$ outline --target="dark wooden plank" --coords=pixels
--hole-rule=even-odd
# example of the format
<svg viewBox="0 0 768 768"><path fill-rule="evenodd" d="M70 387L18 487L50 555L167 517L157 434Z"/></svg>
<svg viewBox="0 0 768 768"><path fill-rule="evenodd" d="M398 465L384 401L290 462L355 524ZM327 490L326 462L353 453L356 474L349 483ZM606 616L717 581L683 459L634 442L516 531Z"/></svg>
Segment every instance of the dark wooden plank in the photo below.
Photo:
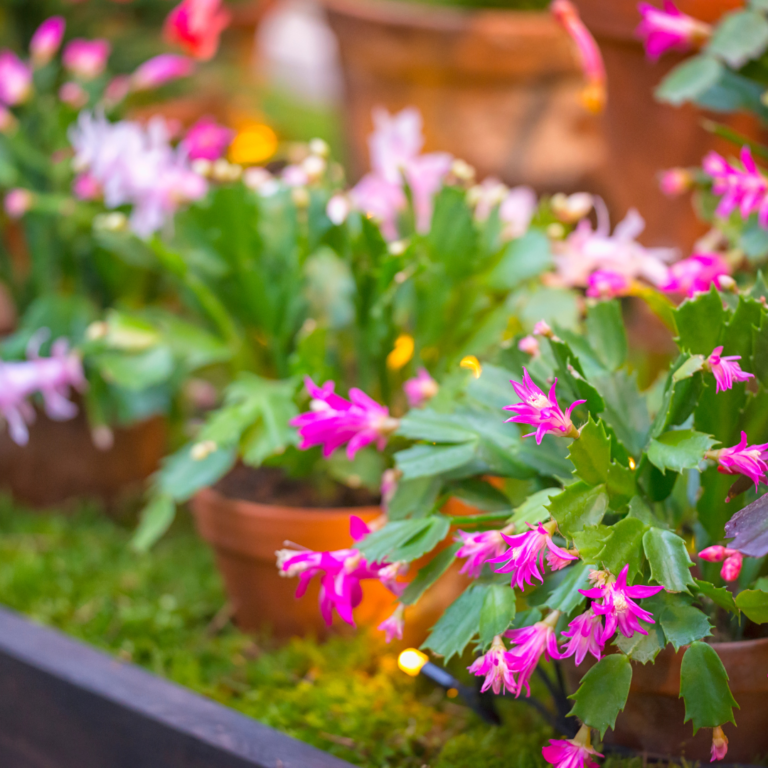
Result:
<svg viewBox="0 0 768 768"><path fill-rule="evenodd" d="M52 630L37 626L5 609L0 609L0 767L5 768L215 768L351 768L351 765L134 666L119 661Z"/></svg>

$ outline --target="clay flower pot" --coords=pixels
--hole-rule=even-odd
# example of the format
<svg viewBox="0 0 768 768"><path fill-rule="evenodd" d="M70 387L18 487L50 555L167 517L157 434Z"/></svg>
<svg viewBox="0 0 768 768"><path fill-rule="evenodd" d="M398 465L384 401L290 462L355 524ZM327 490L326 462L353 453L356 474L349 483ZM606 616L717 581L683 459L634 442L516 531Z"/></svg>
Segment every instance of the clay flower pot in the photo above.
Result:
<svg viewBox="0 0 768 768"><path fill-rule="evenodd" d="M267 504L228 497L212 487L198 493L191 503L200 536L213 547L238 626L245 631L270 630L275 637L282 638L312 634L321 637L329 633L318 609L319 582L315 578L301 600L295 598L298 579L281 577L277 569L275 552L286 546L285 541L294 542L315 551L337 550L354 545L349 533L350 516L356 515L369 524L382 514L379 506L335 508L293 507L282 504ZM461 593L468 583L456 567L431 588L414 608L407 609L404 643L409 645L420 644L447 606ZM376 626L391 614L397 600L379 581L369 580L362 583L364 599L354 613L358 626ZM333 631L345 631L346 625L334 615Z"/></svg>
<svg viewBox="0 0 768 768"><path fill-rule="evenodd" d="M615 730L607 733L605 741L657 755L683 756L690 761L699 760L709 762L712 736L711 729L701 729L694 738L691 722L685 724L685 702L679 698L681 667L684 649L676 653L668 646L657 657L655 663L644 665L633 663L630 694L625 709L617 718ZM768 638L738 642L716 643L712 645L722 660L728 675L730 688L741 709L734 710L737 727L727 723L723 729L730 740L727 763L751 763L768 753L768 729L766 725L766 704L768 700ZM564 667L571 690L575 690L586 669L584 664L577 669L571 664Z"/></svg>
<svg viewBox="0 0 768 768"><path fill-rule="evenodd" d="M585 112L579 98L583 84L571 41L546 12L468 10L385 0L322 0L330 23L338 39L345 83L345 116L353 173L359 177L368 167L367 138L372 129L372 108L382 106L391 112L415 105L423 115L427 151L447 151L475 166L481 179L492 174L511 184L530 184L543 191L574 190L601 161L602 146L597 119Z"/></svg>

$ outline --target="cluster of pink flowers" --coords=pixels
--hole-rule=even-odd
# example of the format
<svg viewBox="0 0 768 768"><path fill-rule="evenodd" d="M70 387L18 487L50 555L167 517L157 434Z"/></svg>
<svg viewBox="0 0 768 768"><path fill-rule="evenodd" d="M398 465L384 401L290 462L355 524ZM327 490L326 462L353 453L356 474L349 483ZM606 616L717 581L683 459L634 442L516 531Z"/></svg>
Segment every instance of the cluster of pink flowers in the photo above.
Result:
<svg viewBox="0 0 768 768"><path fill-rule="evenodd" d="M564 413L559 406L556 395L557 378L553 382L549 394L545 395L535 384L525 368L522 383L511 381L516 394L520 397L522 402L504 407L504 410L515 412L515 416L508 419L507 423L511 422L535 426L537 430L523 437L535 435L536 441L539 445L546 434L553 434L559 436L578 437L578 431L572 423L570 416L573 409L586 401L582 400L573 402Z"/></svg>
<svg viewBox="0 0 768 768"><path fill-rule="evenodd" d="M171 11L166 19L163 31L165 41L179 46L189 55L199 60L207 61L213 58L218 48L220 33L230 24L231 14L223 8L221 0L184 0Z"/></svg>
<svg viewBox="0 0 768 768"><path fill-rule="evenodd" d="M299 415L290 422L291 426L297 427L302 441L299 447L302 451L315 446L323 446L323 456L328 457L338 448L347 443L347 455L351 460L358 451L373 442L382 451L389 436L398 427L399 421L390 417L388 408L377 403L356 387L349 390L350 401L334 393L334 382L329 381L319 388L308 376L305 380L306 389L312 398L310 411Z"/></svg>
<svg viewBox="0 0 768 768"><path fill-rule="evenodd" d="M637 30L637 35L643 39L648 57L655 60L669 50L688 51L705 43L713 33L710 26L679 11L670 0L664 0L663 10L647 3L640 3L639 8L643 19Z"/></svg>
<svg viewBox="0 0 768 768"><path fill-rule="evenodd" d="M82 392L86 386L80 355L69 351L66 339L59 339L53 344L51 357L42 358L37 354L44 335L40 332L33 337L28 349L28 360L19 362L0 362L0 412L8 425L10 436L18 445L25 445L29 440L28 425L34 421L35 411L28 399L35 393L42 394L47 415L53 420L66 420L76 416L77 406L68 399L71 387Z"/></svg>
<svg viewBox="0 0 768 768"><path fill-rule="evenodd" d="M731 582L737 580L741 572L743 561L743 555L740 551L719 545L714 545L703 550L699 553L699 557L708 562L719 563L723 563L720 574L724 581Z"/></svg>
<svg viewBox="0 0 768 768"><path fill-rule="evenodd" d="M82 113L70 132L70 140L75 151L74 167L80 175L75 183L75 192L100 192L108 209L126 205L133 206L130 220L132 229L141 237L147 237L162 227L182 204L199 199L207 192L207 182L193 171L183 148L173 148L169 141L169 133L165 121L159 117L152 118L146 127L134 122L126 121L111 123L102 115Z"/></svg>
<svg viewBox="0 0 768 768"><path fill-rule="evenodd" d="M367 579L377 579L396 596L400 595L406 585L396 580L407 568L406 564L369 563L357 549L350 548L334 551L319 552L309 551L281 550L276 553L280 574L289 577L300 577L296 594L297 598L303 597L313 577L320 577L320 591L319 602L321 614L327 625L331 626L334 609L343 621L354 626L353 612L363 598L361 582ZM402 635L402 611L396 614L381 626L389 637ZM360 518L353 516L350 521L350 531L353 541L358 541L369 533L370 529Z"/></svg>

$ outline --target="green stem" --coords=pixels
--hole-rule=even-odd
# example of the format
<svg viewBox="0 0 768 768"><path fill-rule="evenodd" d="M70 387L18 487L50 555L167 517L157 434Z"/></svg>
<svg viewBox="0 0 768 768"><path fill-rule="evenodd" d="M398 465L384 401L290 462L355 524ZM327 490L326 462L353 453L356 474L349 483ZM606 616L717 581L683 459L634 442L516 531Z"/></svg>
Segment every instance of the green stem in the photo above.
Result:
<svg viewBox="0 0 768 768"><path fill-rule="evenodd" d="M489 522L504 521L508 520L511 514L511 510L503 510L505 511L493 512L476 515L446 515L450 520L459 522L463 525L470 524L479 524Z"/></svg>

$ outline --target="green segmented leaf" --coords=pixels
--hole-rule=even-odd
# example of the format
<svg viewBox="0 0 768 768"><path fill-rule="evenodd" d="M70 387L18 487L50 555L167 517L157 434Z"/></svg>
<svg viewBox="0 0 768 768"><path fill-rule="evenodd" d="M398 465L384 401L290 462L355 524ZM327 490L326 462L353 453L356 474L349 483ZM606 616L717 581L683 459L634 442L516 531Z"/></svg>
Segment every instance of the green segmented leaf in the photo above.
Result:
<svg viewBox="0 0 768 768"><path fill-rule="evenodd" d="M610 654L601 659L582 679L579 689L568 698L574 699L576 703L569 714L580 719L583 723L598 730L602 739L608 728L614 728L617 715L625 708L632 677L632 670L629 657L623 654Z"/></svg>
<svg viewBox="0 0 768 768"><path fill-rule="evenodd" d="M516 597L514 589L508 584L493 584L488 586L483 602L479 620L479 631L480 641L483 646L489 645L495 636L501 634L508 629L515 617L516 609Z"/></svg>
<svg viewBox="0 0 768 768"><path fill-rule="evenodd" d="M706 434L692 430L676 430L665 433L657 438L652 439L649 445L647 454L650 461L665 474L667 469L676 472L680 472L684 469L697 469L706 452L718 442Z"/></svg>
<svg viewBox="0 0 768 768"><path fill-rule="evenodd" d="M672 532L652 527L643 537L643 548L650 564L652 578L670 592L683 592L688 593L691 586L696 586L689 569L694 566L687 551L684 540Z"/></svg>
<svg viewBox="0 0 768 768"><path fill-rule="evenodd" d="M418 601L427 589L433 585L450 567L456 559L456 554L461 547L461 543L456 543L441 552L434 557L422 568L400 597L400 602L406 605L412 605Z"/></svg>
<svg viewBox="0 0 768 768"><path fill-rule="evenodd" d="M429 636L422 646L444 657L446 662L454 655L460 655L464 650L478 630L479 621L487 590L489 585L473 584L463 594L448 607L432 630Z"/></svg>
<svg viewBox="0 0 768 768"><path fill-rule="evenodd" d="M600 523L608 507L608 497L603 485L593 487L579 481L567 487L559 494L551 498L548 509L564 535L569 537L586 526L596 525Z"/></svg>
<svg viewBox="0 0 768 768"><path fill-rule="evenodd" d="M713 728L729 722L735 723L733 708L739 706L729 688L727 674L720 658L712 647L702 642L695 642L686 651L682 661L680 697L684 699L686 711L685 722L693 721L694 734L701 728Z"/></svg>

